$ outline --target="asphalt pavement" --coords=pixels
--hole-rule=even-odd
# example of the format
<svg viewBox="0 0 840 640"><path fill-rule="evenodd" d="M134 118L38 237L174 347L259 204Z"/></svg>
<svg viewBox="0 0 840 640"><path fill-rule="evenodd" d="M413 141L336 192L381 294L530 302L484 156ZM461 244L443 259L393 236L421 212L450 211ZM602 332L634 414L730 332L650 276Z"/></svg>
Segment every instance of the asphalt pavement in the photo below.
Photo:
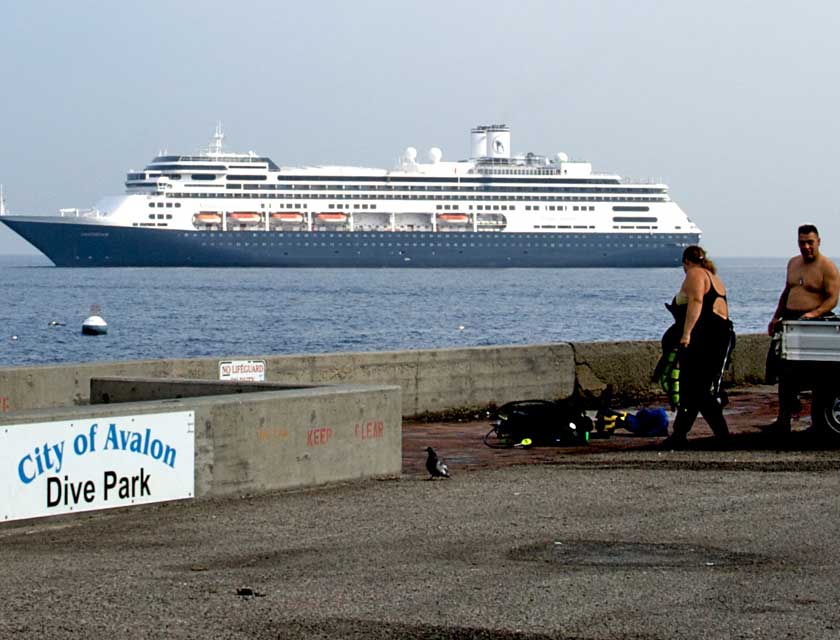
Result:
<svg viewBox="0 0 840 640"><path fill-rule="evenodd" d="M656 442L627 435L568 450L497 451L473 441L488 425L481 420L449 424L404 425L405 470L402 477L255 496L193 500L0 526L0 638L484 638L839 638L840 563L837 552L840 450L796 433L788 443L768 443L753 426L774 412L772 392L760 388L736 393L727 412L735 436L731 447L719 451L699 423L688 451L658 451ZM433 443L450 459L453 479L426 481L419 445Z"/></svg>

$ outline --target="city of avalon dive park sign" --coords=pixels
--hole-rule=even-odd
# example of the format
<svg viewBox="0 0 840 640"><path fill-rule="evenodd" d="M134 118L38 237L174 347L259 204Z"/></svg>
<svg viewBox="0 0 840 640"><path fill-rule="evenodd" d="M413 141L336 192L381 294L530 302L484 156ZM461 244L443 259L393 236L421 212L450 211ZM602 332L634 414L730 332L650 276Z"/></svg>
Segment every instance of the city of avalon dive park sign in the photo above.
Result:
<svg viewBox="0 0 840 640"><path fill-rule="evenodd" d="M194 412L188 411L0 426L0 522L14 520L190 498L194 496Z"/></svg>

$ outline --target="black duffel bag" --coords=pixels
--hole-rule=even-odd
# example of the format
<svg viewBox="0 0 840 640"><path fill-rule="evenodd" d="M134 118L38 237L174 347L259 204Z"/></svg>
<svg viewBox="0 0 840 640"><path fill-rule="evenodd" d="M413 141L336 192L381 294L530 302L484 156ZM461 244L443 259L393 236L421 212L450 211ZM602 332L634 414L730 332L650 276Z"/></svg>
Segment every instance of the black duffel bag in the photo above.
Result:
<svg viewBox="0 0 840 640"><path fill-rule="evenodd" d="M491 418L491 429L484 438L484 442L488 447L498 448L541 446L573 446L586 444L593 427L592 420L587 416L570 401L525 400L507 403L498 408Z"/></svg>

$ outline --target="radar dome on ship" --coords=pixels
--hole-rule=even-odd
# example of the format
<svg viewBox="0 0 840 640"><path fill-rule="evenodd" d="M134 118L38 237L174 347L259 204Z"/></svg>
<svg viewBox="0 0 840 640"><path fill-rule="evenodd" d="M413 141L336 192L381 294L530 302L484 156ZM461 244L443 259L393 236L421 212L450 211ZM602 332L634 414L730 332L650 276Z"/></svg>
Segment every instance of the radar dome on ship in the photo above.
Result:
<svg viewBox="0 0 840 640"><path fill-rule="evenodd" d="M563 152L559 152L555 155L555 159L557 163L569 162L568 161L569 159L567 154Z"/></svg>
<svg viewBox="0 0 840 640"><path fill-rule="evenodd" d="M429 159L432 164L436 164L441 161L442 155L442 150L437 147L433 147L429 150L428 155Z"/></svg>
<svg viewBox="0 0 840 640"><path fill-rule="evenodd" d="M417 152L416 148L410 146L405 149L404 156L405 159L410 162L414 162L417 157Z"/></svg>

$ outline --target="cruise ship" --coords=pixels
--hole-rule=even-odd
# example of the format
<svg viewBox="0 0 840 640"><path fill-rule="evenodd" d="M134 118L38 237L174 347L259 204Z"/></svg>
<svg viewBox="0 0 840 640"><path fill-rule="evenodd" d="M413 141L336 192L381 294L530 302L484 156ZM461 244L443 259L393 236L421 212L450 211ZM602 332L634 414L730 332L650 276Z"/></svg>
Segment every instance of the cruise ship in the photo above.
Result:
<svg viewBox="0 0 840 640"><path fill-rule="evenodd" d="M193 155L158 155L141 171L128 171L124 195L105 198L90 209L61 209L58 215L3 215L1 221L61 267L467 267L471 268L538 267L659 267L680 265L683 248L699 241L701 231L671 199L666 184L622 179L619 175L593 172L590 162L571 160L564 152L549 156L510 153L511 131L507 125L483 125L470 130L470 159L447 161L439 148L431 148L423 161L414 147L405 149L393 169L329 166L284 167L257 153L231 153L223 149L224 136L220 123L207 150Z"/></svg>

